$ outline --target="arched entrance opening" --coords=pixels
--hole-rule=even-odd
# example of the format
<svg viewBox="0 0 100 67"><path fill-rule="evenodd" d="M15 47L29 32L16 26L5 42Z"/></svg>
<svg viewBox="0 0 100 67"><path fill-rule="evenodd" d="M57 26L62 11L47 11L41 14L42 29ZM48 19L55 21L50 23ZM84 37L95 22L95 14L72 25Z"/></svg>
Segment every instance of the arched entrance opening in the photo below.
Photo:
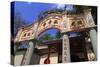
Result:
<svg viewBox="0 0 100 67"><path fill-rule="evenodd" d="M39 42L41 41L42 42L37 44L37 46L36 46L39 51L41 57L40 60L40 64L52 64L61 62L61 58L62 52L61 54L62 49L60 48L62 48L61 35L60 30L56 28L50 28L43 31L43 32L39 34L37 40L38 38Z"/></svg>
<svg viewBox="0 0 100 67"><path fill-rule="evenodd" d="M43 44L39 46L45 46L48 48L46 49L41 50L43 49L40 50L41 55L40 64L52 64L52 57L53 57L55 56L51 56L55 54L56 60L55 58L55 63L61 63L62 61L62 36L59 37L61 38L56 38L57 32L59 32L59 29L51 28L52 29L48 29L44 31L39 35L37 39L40 41L42 40ZM88 59L87 54L86 47L85 43L86 44L85 38L88 37L87 34L85 34L84 31L80 31L82 32L72 32L68 33L70 45L70 50L71 58L71 62L76 62L87 61ZM50 37L51 35L53 36L49 39L50 38L45 39L45 37L43 41L43 39L42 35L43 37L46 33L47 35L46 36L48 37L48 32ZM54 32L56 31L56 33ZM84 33L85 35L84 37ZM44 51L44 55L43 53ZM53 59L54 61L54 58Z"/></svg>

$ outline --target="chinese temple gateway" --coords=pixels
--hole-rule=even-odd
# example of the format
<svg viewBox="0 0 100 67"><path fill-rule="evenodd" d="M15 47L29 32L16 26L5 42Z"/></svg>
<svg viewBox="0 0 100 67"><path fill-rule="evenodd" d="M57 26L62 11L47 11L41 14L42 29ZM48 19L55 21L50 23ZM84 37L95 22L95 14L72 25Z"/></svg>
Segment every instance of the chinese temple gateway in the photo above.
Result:
<svg viewBox="0 0 100 67"><path fill-rule="evenodd" d="M39 16L39 20L29 26L25 27L21 27L18 32L15 39L14 40L14 50L15 56L14 61L14 65L19 65L40 64L44 64L61 63L77 62L86 61L96 61L97 59L97 30L96 32L97 27L94 21L92 16L91 9L89 8L83 8L82 12L74 14L69 13L65 10L61 11L54 10L56 11L50 11L50 10L43 13L43 16ZM49 40L43 41L43 42L40 46L36 41L37 38L44 32L50 29L55 29L59 30L62 35L62 38L60 39ZM20 45L24 45L26 44L29 46L26 48L20 49L19 47ZM78 34L74 37L71 37L71 33Z"/></svg>

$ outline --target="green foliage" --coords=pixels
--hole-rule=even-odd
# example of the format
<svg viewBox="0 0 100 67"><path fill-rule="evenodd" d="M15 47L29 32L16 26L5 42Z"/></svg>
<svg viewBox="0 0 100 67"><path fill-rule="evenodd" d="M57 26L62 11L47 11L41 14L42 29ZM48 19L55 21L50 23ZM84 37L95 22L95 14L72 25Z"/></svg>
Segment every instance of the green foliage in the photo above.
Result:
<svg viewBox="0 0 100 67"><path fill-rule="evenodd" d="M47 33L45 34L41 37L40 38L41 41L50 40L54 39L53 38L50 34Z"/></svg>
<svg viewBox="0 0 100 67"><path fill-rule="evenodd" d="M16 36L17 32L18 31L20 27L25 26L26 26L26 23L25 22L20 15L22 15L20 13L16 13L14 16L14 36Z"/></svg>
<svg viewBox="0 0 100 67"><path fill-rule="evenodd" d="M54 38L59 39L61 38L61 32L59 30L56 34L56 37Z"/></svg>

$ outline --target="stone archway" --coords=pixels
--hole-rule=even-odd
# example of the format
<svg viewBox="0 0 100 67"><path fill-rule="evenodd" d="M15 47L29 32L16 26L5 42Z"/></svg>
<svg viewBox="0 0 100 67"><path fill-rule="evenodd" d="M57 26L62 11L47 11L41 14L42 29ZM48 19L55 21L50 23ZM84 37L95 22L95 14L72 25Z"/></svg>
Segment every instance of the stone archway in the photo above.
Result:
<svg viewBox="0 0 100 67"><path fill-rule="evenodd" d="M97 54L97 53L95 45L97 45L95 38L96 40L96 32L93 27L95 27L95 26L91 13L90 9L84 9L87 10L83 12L85 13L72 15L66 13L68 12L64 11L61 13L51 13L46 16L46 17L39 21L38 21L35 23L29 26L20 28L16 37L14 41L15 42L21 42L27 40L29 41L30 48L27 50L27 54L25 56L25 60L23 61L23 65L26 64L30 64L31 57L34 50L34 45L35 45L33 41L31 40L34 40L36 38L42 33L46 30L50 29L51 28L55 28L60 30L63 35L62 38L63 36L62 41L63 39L62 46L63 44L62 51L62 62L65 63L70 62L70 50L69 39L68 32L72 32L73 31L77 32L90 29L90 36L92 40L93 48L96 56ZM89 21L92 20L91 22Z"/></svg>

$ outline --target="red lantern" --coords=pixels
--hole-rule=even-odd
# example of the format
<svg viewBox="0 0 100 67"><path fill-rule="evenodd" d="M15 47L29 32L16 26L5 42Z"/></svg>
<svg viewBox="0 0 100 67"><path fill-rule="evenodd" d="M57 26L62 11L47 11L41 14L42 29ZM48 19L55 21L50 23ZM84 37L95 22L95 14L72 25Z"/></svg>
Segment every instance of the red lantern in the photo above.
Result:
<svg viewBox="0 0 100 67"><path fill-rule="evenodd" d="M44 64L50 64L50 48L48 48L48 55L46 59L44 60Z"/></svg>

